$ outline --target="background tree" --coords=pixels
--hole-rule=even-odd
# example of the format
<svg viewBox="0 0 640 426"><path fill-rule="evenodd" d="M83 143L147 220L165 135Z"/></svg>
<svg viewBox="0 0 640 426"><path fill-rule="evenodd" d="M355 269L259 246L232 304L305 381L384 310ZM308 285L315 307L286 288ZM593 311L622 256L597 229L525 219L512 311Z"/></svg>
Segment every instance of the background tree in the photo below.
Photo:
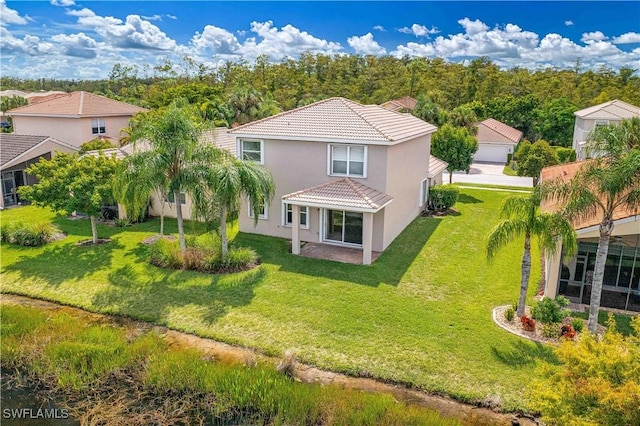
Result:
<svg viewBox="0 0 640 426"><path fill-rule="evenodd" d="M447 119L447 112L441 108L427 96L422 93L417 99L417 103L413 111L413 115L436 126L440 126L445 123Z"/></svg>
<svg viewBox="0 0 640 426"><path fill-rule="evenodd" d="M546 255L552 255L556 252L560 238L563 242L565 247L565 254L568 258L573 255L577 248L577 237L572 225L561 214L540 213L541 192L537 189L528 197L514 196L505 199L501 208L500 215L505 219L495 226L488 236L486 248L488 260L491 260L499 250L517 238L524 236L524 249L521 266L521 281L517 315L521 318L525 313L525 308L531 269L531 236L536 236L542 252Z"/></svg>
<svg viewBox="0 0 640 426"><path fill-rule="evenodd" d="M478 117L474 111L471 107L466 105L462 105L455 108L449 113L448 118L449 123L456 127L462 127L466 128L471 135L477 135L477 129Z"/></svg>
<svg viewBox="0 0 640 426"><path fill-rule="evenodd" d="M555 150L545 140L539 140L532 144L525 140L520 143L516 153L517 167L516 169L519 176L527 176L532 177L534 186L537 186L540 176L541 170L546 167L559 164L559 159Z"/></svg>
<svg viewBox="0 0 640 426"><path fill-rule="evenodd" d="M547 101L535 111L536 121L533 127L533 131L542 139L547 140L553 146L572 147L573 130L575 119L574 112L580 109L566 98L560 98L558 99L551 99Z"/></svg>
<svg viewBox="0 0 640 426"><path fill-rule="evenodd" d="M182 100L176 100L168 107L141 117L139 123L131 131L131 139L136 145L137 150L123 160L121 168L115 178L114 188L117 199L125 205L128 211L139 212L145 207L152 192L165 190L174 196L181 251L186 249L181 200L181 191L194 197L202 189L201 178L215 157L214 148L201 142L201 135L205 128L199 110Z"/></svg>
<svg viewBox="0 0 640 426"><path fill-rule="evenodd" d="M469 172L473 157L478 148L478 144L476 138L470 135L466 128L457 128L449 124L445 124L433 134L431 144L431 154L439 158L448 163L447 169L449 173L450 183L452 182L452 172L458 170L463 170Z"/></svg>
<svg viewBox="0 0 640 426"><path fill-rule="evenodd" d="M561 213L570 220L578 222L589 219L598 218L599 222L599 239L595 262L591 293L588 328L592 333L596 333L605 266L609 244L614 228L614 213L619 209L625 209L629 211L640 211L640 151L632 150L617 156L599 158L585 163L570 181L559 180L546 183L545 188L545 196L558 201L562 207Z"/></svg>
<svg viewBox="0 0 640 426"><path fill-rule="evenodd" d="M31 186L23 186L18 189L18 193L24 198L30 201L36 206L47 207L60 214L69 214L75 211L87 214L90 218L92 233L92 240L95 245L98 239L96 218L101 214L102 205L112 204L112 183L116 168L115 159L101 155L97 157L91 156L85 156L80 159L74 154L59 153L50 160L41 160L27 168L26 172L36 177L39 182Z"/></svg>
<svg viewBox="0 0 640 426"><path fill-rule="evenodd" d="M238 212L241 199L246 197L251 207L255 223L257 224L261 209L270 204L275 193L275 184L272 176L268 170L258 163L238 159L224 151L218 150L217 159L208 173L206 180L206 187L209 191L200 191L194 194L194 206L198 214L205 216L212 210L211 203L215 203L219 210L220 221L221 252L223 257L228 254L227 218L230 213Z"/></svg>

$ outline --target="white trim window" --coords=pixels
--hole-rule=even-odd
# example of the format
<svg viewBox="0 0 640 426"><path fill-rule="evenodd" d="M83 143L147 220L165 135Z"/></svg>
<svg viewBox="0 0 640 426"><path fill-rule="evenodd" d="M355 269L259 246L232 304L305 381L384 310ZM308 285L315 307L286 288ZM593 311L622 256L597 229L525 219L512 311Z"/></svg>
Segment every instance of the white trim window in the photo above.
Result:
<svg viewBox="0 0 640 426"><path fill-rule="evenodd" d="M92 119L92 134L106 134L106 119L104 118L96 118Z"/></svg>
<svg viewBox="0 0 640 426"><path fill-rule="evenodd" d="M262 140L258 140L240 139L239 144L238 150L240 159L246 161L250 161L262 164L264 163L264 144Z"/></svg>
<svg viewBox="0 0 640 426"><path fill-rule="evenodd" d="M267 220L268 218L268 205L263 201L260 205L259 216L258 214L258 219L263 220ZM248 215L250 218L254 218L254 215L252 206L250 202L247 203L248 211Z"/></svg>
<svg viewBox="0 0 640 426"><path fill-rule="evenodd" d="M166 201L172 204L175 203L175 197L173 192L168 192L166 197ZM181 191L180 194L180 203L181 205L185 205L186 203L186 193Z"/></svg>
<svg viewBox="0 0 640 426"><path fill-rule="evenodd" d="M361 145L338 145L330 144L328 147L328 174L334 176L342 176L366 178L367 164L367 146Z"/></svg>
<svg viewBox="0 0 640 426"><path fill-rule="evenodd" d="M428 199L429 185L429 179L426 179L422 180L420 185L419 202L419 207L424 207L424 206Z"/></svg>
<svg viewBox="0 0 640 426"><path fill-rule="evenodd" d="M288 227L292 227L293 210L292 205L284 202L282 210L283 214L282 221L283 226ZM309 229L308 208L307 206L299 206L300 221L299 221L301 229Z"/></svg>

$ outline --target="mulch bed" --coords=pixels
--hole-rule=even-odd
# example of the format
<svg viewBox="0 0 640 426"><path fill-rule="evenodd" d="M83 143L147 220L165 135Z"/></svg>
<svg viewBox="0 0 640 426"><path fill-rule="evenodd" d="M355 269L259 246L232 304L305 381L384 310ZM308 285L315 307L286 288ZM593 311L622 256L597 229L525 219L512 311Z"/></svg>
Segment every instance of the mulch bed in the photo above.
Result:
<svg viewBox="0 0 640 426"><path fill-rule="evenodd" d="M75 246L89 246L94 245L93 241L94 240L91 239L87 240L83 240L76 243ZM95 244L95 245L104 244L112 241L108 238L98 238L96 243Z"/></svg>
<svg viewBox="0 0 640 426"><path fill-rule="evenodd" d="M162 238L166 240L173 241L177 239L178 238L172 235L163 235L157 234L150 237L145 238L142 242L143 244L148 245L154 244L156 242Z"/></svg>
<svg viewBox="0 0 640 426"><path fill-rule="evenodd" d="M422 212L422 216L425 217L441 217L451 215L458 215L459 213L458 211L452 208L448 208L450 209L442 210L426 210Z"/></svg>

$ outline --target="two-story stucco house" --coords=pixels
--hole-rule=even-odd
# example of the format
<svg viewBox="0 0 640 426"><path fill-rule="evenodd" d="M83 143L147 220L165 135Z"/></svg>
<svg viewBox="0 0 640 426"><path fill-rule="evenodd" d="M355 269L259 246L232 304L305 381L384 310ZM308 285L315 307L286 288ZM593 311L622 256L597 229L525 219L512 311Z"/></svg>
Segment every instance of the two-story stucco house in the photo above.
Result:
<svg viewBox="0 0 640 426"><path fill-rule="evenodd" d="M591 131L598 125L605 125L619 123L623 120L635 117L640 117L640 108L629 104L619 100L614 100L574 112L576 117L575 122L572 147L576 151L578 160L583 160L594 154L587 152L586 145L586 141Z"/></svg>
<svg viewBox="0 0 640 426"><path fill-rule="evenodd" d="M129 121L133 115L146 109L83 91L79 91L57 96L48 100L13 109L5 113L13 119L13 130L15 134L30 135L47 135L77 147L96 138L102 138L113 141L115 146L120 138L120 131L129 126Z"/></svg>
<svg viewBox="0 0 640 426"><path fill-rule="evenodd" d="M239 216L240 231L292 239L292 252L299 255L301 241L338 245L362 249L362 264L371 264L373 252L382 252L422 210L427 199L429 183L430 138L436 127L411 115L397 113L376 105L364 105L342 98L331 98L238 127L228 132L236 138L238 158L262 163L272 174L276 185L276 194L272 203L263 205L256 227L248 205L243 203Z"/></svg>

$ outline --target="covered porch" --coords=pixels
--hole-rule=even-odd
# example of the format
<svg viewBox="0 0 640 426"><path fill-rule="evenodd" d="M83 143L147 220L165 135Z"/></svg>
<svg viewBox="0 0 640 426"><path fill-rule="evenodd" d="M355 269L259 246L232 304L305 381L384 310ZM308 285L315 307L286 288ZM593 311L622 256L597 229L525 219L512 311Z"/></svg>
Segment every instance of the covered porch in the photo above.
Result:
<svg viewBox="0 0 640 426"><path fill-rule="evenodd" d="M344 178L282 196L282 201L291 207L290 223L291 227L292 253L298 255L307 255L341 261L347 258L349 263L360 263L368 266L376 257L373 250L374 216L392 201L392 197L349 178ZM301 208L308 212L308 208L317 208L320 213L319 217L320 221L317 241L310 241L317 246L311 245L302 253L300 234L300 217ZM360 253L361 262L352 261ZM330 253L330 247L335 247L334 253Z"/></svg>
<svg viewBox="0 0 640 426"><path fill-rule="evenodd" d="M301 256L319 259L335 261L344 263L359 264L363 264L363 256L362 249L319 243L305 242L307 243L301 243L300 254ZM371 260L373 262L379 257L381 253L376 251L372 251Z"/></svg>

